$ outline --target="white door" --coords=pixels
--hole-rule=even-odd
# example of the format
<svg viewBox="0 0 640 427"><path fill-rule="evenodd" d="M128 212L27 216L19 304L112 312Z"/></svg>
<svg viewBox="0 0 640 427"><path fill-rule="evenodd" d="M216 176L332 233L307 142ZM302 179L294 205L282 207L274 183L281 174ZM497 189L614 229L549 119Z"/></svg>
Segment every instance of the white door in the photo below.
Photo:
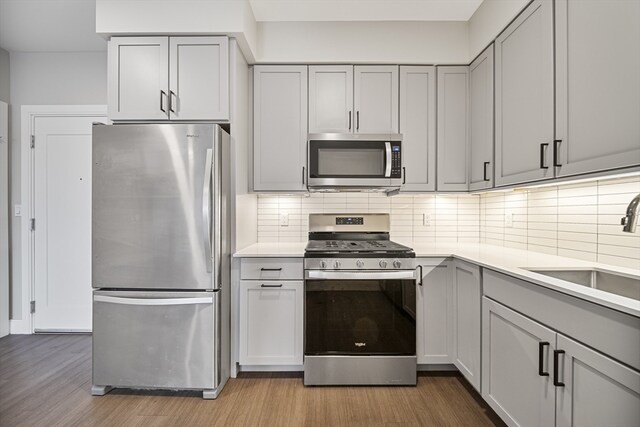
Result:
<svg viewBox="0 0 640 427"><path fill-rule="evenodd" d="M552 354L555 349L556 333L549 329L488 298L483 297L482 340L482 395L485 400L509 426L555 426L555 388L552 381Z"/></svg>
<svg viewBox="0 0 640 427"><path fill-rule="evenodd" d="M564 176L637 165L640 161L640 1L582 0L555 0L556 49L556 135L559 153L557 175Z"/></svg>
<svg viewBox="0 0 640 427"><path fill-rule="evenodd" d="M8 192L9 188L8 183L8 147L9 143L8 136L8 105L0 100L0 338L9 334L9 247L8 202L9 201Z"/></svg>
<svg viewBox="0 0 640 427"><path fill-rule="evenodd" d="M402 145L403 191L436 191L436 97L435 66L400 66L400 115L399 124L400 132L403 136Z"/></svg>
<svg viewBox="0 0 640 427"><path fill-rule="evenodd" d="M91 128L92 122L105 121L106 117L36 117L34 126L33 171L33 210L35 221L33 234L34 250L33 258L35 302L34 331L91 331L91 212L92 154Z"/></svg>
<svg viewBox="0 0 640 427"><path fill-rule="evenodd" d="M309 133L352 133L355 125L355 118L353 110L353 65L323 65L321 66L309 66Z"/></svg>
<svg viewBox="0 0 640 427"><path fill-rule="evenodd" d="M469 184L468 171L469 115L469 66L438 66L437 71L437 88L438 94L437 109L437 191L468 191Z"/></svg>
<svg viewBox="0 0 640 427"><path fill-rule="evenodd" d="M354 66L354 108L356 112L355 121L355 133L398 133L398 106L399 102L398 95L399 87L398 66L392 65L385 66Z"/></svg>
<svg viewBox="0 0 640 427"><path fill-rule="evenodd" d="M469 190L475 190L491 188L493 184L494 115L494 66L493 43L469 66L470 113L469 134L469 151L470 157L469 162Z"/></svg>
<svg viewBox="0 0 640 427"><path fill-rule="evenodd" d="M501 186L521 183L554 177L554 169L551 164L554 132L554 84L553 35L553 2L545 0L535 0L497 37L495 44L495 186Z"/></svg>
<svg viewBox="0 0 640 427"><path fill-rule="evenodd" d="M565 384L556 388L556 425L560 427L605 426L614 427L635 426L640 425L640 373L613 360L558 333L557 346L565 354L558 354L559 376L556 381Z"/></svg>
<svg viewBox="0 0 640 427"><path fill-rule="evenodd" d="M227 37L170 37L169 41L170 81L169 94L170 98L169 107L171 119L186 120L229 120L229 50Z"/></svg>

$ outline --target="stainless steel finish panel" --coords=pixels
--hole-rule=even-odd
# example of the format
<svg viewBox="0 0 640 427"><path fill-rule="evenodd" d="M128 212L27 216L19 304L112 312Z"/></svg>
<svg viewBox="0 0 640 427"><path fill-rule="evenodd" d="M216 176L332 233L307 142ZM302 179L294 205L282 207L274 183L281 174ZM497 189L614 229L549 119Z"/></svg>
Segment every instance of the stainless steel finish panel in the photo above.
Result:
<svg viewBox="0 0 640 427"><path fill-rule="evenodd" d="M198 389L215 389L220 382L219 357L220 348L219 344L220 324L219 318L221 292L160 292L94 291L93 316L93 385L100 386L145 388Z"/></svg>
<svg viewBox="0 0 640 427"><path fill-rule="evenodd" d="M417 385L417 367L416 356L304 356L304 385Z"/></svg>
<svg viewBox="0 0 640 427"><path fill-rule="evenodd" d="M352 133L322 133L318 134L308 134L308 141L314 140L337 141L347 140L354 141L358 140L365 141L385 141L393 142L402 141L402 134L380 134Z"/></svg>
<svg viewBox="0 0 640 427"><path fill-rule="evenodd" d="M361 271L333 271L305 270L305 279L320 280L352 280L416 280L416 270L384 271L377 270Z"/></svg>
<svg viewBox="0 0 640 427"><path fill-rule="evenodd" d="M92 287L97 288L212 289L219 285L219 258L220 249L212 257L217 260L212 267L211 247L209 241L214 241L214 250L220 238L219 215L220 209L220 166L221 135L226 135L216 124L148 124L144 125L127 125L93 126L93 158ZM209 158L214 159L213 172L209 178Z"/></svg>
<svg viewBox="0 0 640 427"><path fill-rule="evenodd" d="M398 259L392 258L388 258L382 253L380 258L358 258L355 253L353 258L332 258L329 256L326 258L304 258L304 266L305 270L314 270L329 271L336 270L341 271L346 270L350 270L356 273L360 273L368 271L375 271L383 273L386 271L405 270L409 270L413 271L416 267L415 258L402 258ZM393 261L401 261L401 268L394 267ZM339 261L339 265L336 267L335 261Z"/></svg>
<svg viewBox="0 0 640 427"><path fill-rule="evenodd" d="M532 269L529 271L584 286L589 287L640 301L640 277L620 274L597 269Z"/></svg>
<svg viewBox="0 0 640 427"><path fill-rule="evenodd" d="M390 214L353 213L347 214L309 214L309 232L390 232ZM363 225L350 224L340 225L336 225L336 219L344 217L363 217Z"/></svg>

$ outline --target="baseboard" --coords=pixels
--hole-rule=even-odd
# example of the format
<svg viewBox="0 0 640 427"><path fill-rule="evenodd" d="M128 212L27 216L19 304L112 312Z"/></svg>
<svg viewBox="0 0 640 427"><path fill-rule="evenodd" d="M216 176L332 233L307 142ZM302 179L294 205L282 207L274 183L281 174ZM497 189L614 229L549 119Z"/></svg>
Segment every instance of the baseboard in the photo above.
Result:
<svg viewBox="0 0 640 427"><path fill-rule="evenodd" d="M21 320L10 320L10 334L14 335L19 334L33 334L30 327L30 323L28 319L23 319Z"/></svg>

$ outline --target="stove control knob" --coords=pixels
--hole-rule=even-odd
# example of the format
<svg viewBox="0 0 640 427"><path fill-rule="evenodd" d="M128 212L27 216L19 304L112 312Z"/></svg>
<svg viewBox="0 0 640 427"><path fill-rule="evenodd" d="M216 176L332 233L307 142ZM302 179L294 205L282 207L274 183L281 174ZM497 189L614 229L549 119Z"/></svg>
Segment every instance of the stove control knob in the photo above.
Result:
<svg viewBox="0 0 640 427"><path fill-rule="evenodd" d="M387 261L383 260L380 260L379 262L379 266L382 268L386 268L387 266Z"/></svg>
<svg viewBox="0 0 640 427"><path fill-rule="evenodd" d="M393 263L394 268L398 269L400 268L402 264L401 261L397 260L394 260Z"/></svg>
<svg viewBox="0 0 640 427"><path fill-rule="evenodd" d="M325 260L321 260L323 261L320 261L320 268L325 269L327 268L327 262Z"/></svg>
<svg viewBox="0 0 640 427"><path fill-rule="evenodd" d="M356 266L359 268L363 268L364 266L364 262L361 260L357 260L356 262Z"/></svg>
<svg viewBox="0 0 640 427"><path fill-rule="evenodd" d="M335 269L339 269L341 265L341 262L337 260L334 263L334 267Z"/></svg>

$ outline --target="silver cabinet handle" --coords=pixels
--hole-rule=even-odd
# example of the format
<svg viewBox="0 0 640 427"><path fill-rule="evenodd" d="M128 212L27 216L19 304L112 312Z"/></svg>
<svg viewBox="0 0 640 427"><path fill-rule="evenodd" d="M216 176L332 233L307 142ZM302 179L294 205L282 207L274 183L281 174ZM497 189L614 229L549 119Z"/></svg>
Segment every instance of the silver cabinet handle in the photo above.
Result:
<svg viewBox="0 0 640 427"><path fill-rule="evenodd" d="M385 142L386 162L385 177L389 178L390 176L391 178L392 161L392 157L391 142Z"/></svg>
<svg viewBox="0 0 640 427"><path fill-rule="evenodd" d="M99 302L126 305L149 306L187 305L202 304L208 304L213 303L213 297L180 298L131 298L96 295L94 298L94 302Z"/></svg>
<svg viewBox="0 0 640 427"><path fill-rule="evenodd" d="M416 270L388 271L376 271L378 270L365 271L361 270L357 271L319 271L311 270L305 272L305 279L330 280L383 280L402 279L415 280Z"/></svg>
<svg viewBox="0 0 640 427"><path fill-rule="evenodd" d="M175 97L177 101L177 99L176 94L172 91L170 89L169 94L169 111L174 113L175 114L174 106L174 102L173 101ZM176 104L178 103L176 101Z"/></svg>
<svg viewBox="0 0 640 427"><path fill-rule="evenodd" d="M204 241L205 245L205 261L208 273L212 273L211 234L211 211L210 213L211 197L212 162L213 150L211 149L207 149L202 199L203 230L205 235Z"/></svg>
<svg viewBox="0 0 640 427"><path fill-rule="evenodd" d="M164 99L166 98L166 94L164 90L161 90L160 93L160 110L164 113L166 114L166 110L164 107Z"/></svg>
<svg viewBox="0 0 640 427"><path fill-rule="evenodd" d="M541 143L540 146L540 168L543 169L548 169L548 166L545 165L545 158L546 148L547 148L549 144L547 143Z"/></svg>

